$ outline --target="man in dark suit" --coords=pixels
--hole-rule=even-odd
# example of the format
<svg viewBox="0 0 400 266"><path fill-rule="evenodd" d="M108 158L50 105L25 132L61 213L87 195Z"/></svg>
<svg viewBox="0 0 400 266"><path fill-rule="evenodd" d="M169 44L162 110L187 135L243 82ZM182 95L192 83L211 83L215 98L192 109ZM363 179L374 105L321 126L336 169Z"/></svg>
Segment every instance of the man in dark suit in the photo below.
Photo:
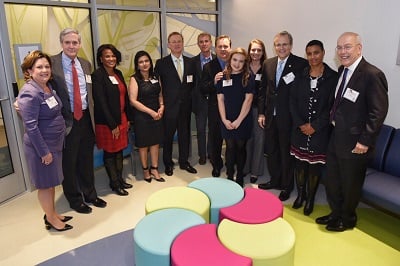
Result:
<svg viewBox="0 0 400 266"><path fill-rule="evenodd" d="M162 92L164 100L165 109L164 114L164 131L163 154L163 160L165 167L165 174L169 176L173 175L172 149L174 135L177 130L178 138L179 157L178 159L180 168L191 173L197 173L196 169L191 166L188 160L189 156L190 138L190 131L192 91L195 83L195 70L190 58L183 55L183 48L184 42L182 34L175 32L171 32L168 37L168 47L172 53L156 61L155 72L159 75L162 87Z"/></svg>
<svg viewBox="0 0 400 266"><path fill-rule="evenodd" d="M280 189L282 190L279 196L280 200L284 201L288 199L294 186L293 171L293 159L290 154L290 139L292 126L292 122L289 107L289 100L290 92L295 76L299 74L308 64L307 60L294 55L291 53L293 42L291 34L286 31L282 31L275 36L274 41L276 56L265 61L263 67L261 85L258 102L258 111L259 115L258 122L261 127L265 128L265 138L268 169L271 176L270 182L257 185L261 189Z"/></svg>
<svg viewBox="0 0 400 266"><path fill-rule="evenodd" d="M192 110L195 115L197 132L198 151L199 159L199 164L203 166L206 162L207 152L207 149L209 153L211 147L209 140L210 136L207 143L206 130L207 123L208 105L207 100L201 92L200 89L201 78L203 66L216 57L211 51L212 44L211 37L209 33L204 32L199 34L197 39L197 43L200 49L200 53L194 57L192 59L196 69L196 85L193 91L192 102Z"/></svg>
<svg viewBox="0 0 400 266"><path fill-rule="evenodd" d="M229 54L231 49L231 40L229 36L225 35L219 35L215 41L215 49L217 57L205 65L203 69L201 81L201 91L208 100L208 120L209 138L211 148L210 159L213 167L212 174L213 177L220 177L220 172L223 166L223 162L221 156L223 138L222 140L220 125L220 117L218 109L217 96L215 85L215 75L224 70L226 62L229 58Z"/></svg>
<svg viewBox="0 0 400 266"><path fill-rule="evenodd" d="M89 213L93 210L85 203L91 203L97 207L106 207L106 202L98 197L94 184L93 152L95 140L94 129L94 117L91 78L91 65L87 60L77 57L78 52L81 46L81 37L78 31L74 29L66 28L60 34L60 41L63 51L56 55L51 57L52 69L52 75L57 85L55 90L61 99L63 106L62 113L66 123L67 131L63 153L63 173L64 177L63 186L63 191L69 203L71 208L80 213ZM74 64L78 76L81 106L79 111L75 110L74 104L73 65ZM80 119L73 115L75 112L81 113Z"/></svg>
<svg viewBox="0 0 400 266"><path fill-rule="evenodd" d="M316 219L316 223L326 225L326 230L339 232L354 228L357 222L356 209L360 199L368 162L373 153L375 142L388 111L388 84L383 72L366 61L362 56L362 44L360 36L356 33L350 32L345 32L338 39L336 49L337 55L342 65L339 69L340 78L338 82L335 101L331 110L330 119L333 126L333 130L328 147L327 158L327 174L325 184L328 202L331 209L331 214Z"/></svg>

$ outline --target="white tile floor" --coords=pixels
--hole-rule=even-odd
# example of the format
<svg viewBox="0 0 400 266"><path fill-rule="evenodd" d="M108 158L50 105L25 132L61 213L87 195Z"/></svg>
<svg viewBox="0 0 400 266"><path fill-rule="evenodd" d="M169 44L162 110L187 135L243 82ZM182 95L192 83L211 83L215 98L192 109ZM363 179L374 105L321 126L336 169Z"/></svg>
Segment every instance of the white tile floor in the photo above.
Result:
<svg viewBox="0 0 400 266"><path fill-rule="evenodd" d="M198 165L197 156L193 156L192 161L194 167L198 170L198 174L191 174L176 167L173 176L167 178L163 173L162 163L160 163L160 172L168 180L164 183L154 182L148 183L143 181L140 165L137 161L138 171L136 178L131 174L132 170L129 158L124 160L124 172L128 182L134 185L133 189L128 190L130 194L126 197L117 196L108 188L108 179L103 168L96 170L96 186L99 196L108 202L107 208L102 209L94 207L92 214L79 214L71 210L62 192L61 186L56 188L56 204L58 212L75 217L69 223L75 227L71 230L64 232L54 232L45 230L42 217L43 213L37 200L37 192L26 193L7 203L0 206L0 265L34 265L73 249L100 239L129 229L133 229L139 220L145 215L144 208L147 197L154 192L162 188L173 186L185 186L192 181L199 178L211 176L211 166L209 162L205 165ZM323 186L320 186L317 195L316 204L326 204ZM291 197L285 204L291 204L296 196L294 191ZM257 181L260 183L268 181L267 177L263 176ZM248 176L245 180L246 186L257 186L248 183ZM223 168L221 178L225 178L225 173ZM278 195L279 191L271 190L274 194Z"/></svg>

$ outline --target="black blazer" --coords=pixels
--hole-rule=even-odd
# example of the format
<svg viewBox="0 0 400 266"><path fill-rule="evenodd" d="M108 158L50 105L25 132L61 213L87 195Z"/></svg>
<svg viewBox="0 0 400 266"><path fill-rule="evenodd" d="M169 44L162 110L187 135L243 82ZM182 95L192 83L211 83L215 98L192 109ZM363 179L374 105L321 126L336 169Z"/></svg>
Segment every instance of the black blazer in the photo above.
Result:
<svg viewBox="0 0 400 266"><path fill-rule="evenodd" d="M108 73L103 66L102 65L92 73L93 96L95 105L94 106L95 124L101 124L106 125L112 130L116 128L121 122L121 115L120 94L118 84L113 84L109 77ZM114 69L116 74L126 87L125 81L121 71L117 69ZM129 102L127 90L126 89L125 98L125 110L126 114L129 107Z"/></svg>
<svg viewBox="0 0 400 266"><path fill-rule="evenodd" d="M200 90L204 96L208 98L208 103L213 105L217 105L217 97L216 88L214 84L214 78L217 73L222 71L224 69L222 69L218 59L217 57L205 65L203 67L202 75L201 79Z"/></svg>
<svg viewBox="0 0 400 266"><path fill-rule="evenodd" d="M359 156L370 156L371 154L381 127L386 117L388 109L388 86L386 78L382 71L369 63L363 58L354 71L346 86L346 91L350 89L359 94L354 102L343 96L336 110L335 116L334 139L336 153L340 156L346 158L357 158ZM350 152L358 142L369 147L368 151L365 155L353 154ZM344 68L342 65L339 69L340 76Z"/></svg>
<svg viewBox="0 0 400 266"><path fill-rule="evenodd" d="M266 129L270 127L274 111L276 108L276 119L280 121L277 124L278 128L289 131L291 128L291 118L289 104L290 90L294 82L292 81L286 84L283 78L290 73L292 73L296 76L299 75L308 64L306 59L290 54L287 60L277 88L275 79L278 60L277 56L266 60L263 64L261 87L259 92L258 107L258 113L266 115L265 116Z"/></svg>
<svg viewBox="0 0 400 266"><path fill-rule="evenodd" d="M184 67L183 80L181 81L178 74L171 56L171 54L156 61L155 72L160 78L165 109L164 114L165 118L172 118L177 117L179 112L191 112L191 103L192 91L195 85L195 69L189 57L183 56Z"/></svg>
<svg viewBox="0 0 400 266"><path fill-rule="evenodd" d="M201 66L200 53L192 58L191 59L193 64L194 64L196 75L196 80L195 85L192 96L192 112L196 114L198 109L200 109L202 105L207 105L207 100L205 96L201 91L201 86L202 72L203 70ZM213 60L216 56L215 54L211 53L211 57Z"/></svg>

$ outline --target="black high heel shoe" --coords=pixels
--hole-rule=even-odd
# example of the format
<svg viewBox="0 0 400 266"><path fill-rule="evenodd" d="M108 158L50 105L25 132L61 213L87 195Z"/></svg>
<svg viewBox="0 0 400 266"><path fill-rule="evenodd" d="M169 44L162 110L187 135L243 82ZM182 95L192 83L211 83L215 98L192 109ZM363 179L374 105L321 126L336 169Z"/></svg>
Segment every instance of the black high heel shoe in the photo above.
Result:
<svg viewBox="0 0 400 266"><path fill-rule="evenodd" d="M63 222L66 222L73 219L73 217L71 216L64 216L64 218L60 220ZM43 218L46 222L47 217L46 219L46 213Z"/></svg>
<svg viewBox="0 0 400 266"><path fill-rule="evenodd" d="M144 181L149 182L147 183L151 183L152 179L151 172L149 169L149 167L142 167L143 171L143 177ZM146 178L144 174L145 171L149 171L149 177Z"/></svg>
<svg viewBox="0 0 400 266"><path fill-rule="evenodd" d="M158 167L153 166L149 167L151 168L150 173L154 178L157 182L165 182L165 179L162 177L156 178L155 175L153 175L151 170L157 170L158 172Z"/></svg>
<svg viewBox="0 0 400 266"><path fill-rule="evenodd" d="M47 218L44 219L45 223L45 226L46 230L50 230L52 228L57 231L59 232L64 231L65 231L69 230L73 228L74 227L68 224L65 224L65 226L63 228L59 229L55 227L50 223L47 220Z"/></svg>

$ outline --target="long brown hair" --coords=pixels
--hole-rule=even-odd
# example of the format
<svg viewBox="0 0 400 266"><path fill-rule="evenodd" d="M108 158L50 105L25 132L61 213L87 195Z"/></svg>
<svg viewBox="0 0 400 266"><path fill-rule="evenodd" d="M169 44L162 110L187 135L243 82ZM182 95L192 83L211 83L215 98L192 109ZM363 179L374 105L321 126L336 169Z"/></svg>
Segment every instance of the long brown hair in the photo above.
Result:
<svg viewBox="0 0 400 266"><path fill-rule="evenodd" d="M232 72L231 62L233 55L238 54L240 54L244 56L245 60L244 65L242 70L243 74L242 80L242 84L245 88L247 86L250 75L249 66L249 58L248 58L246 50L243 48L240 47L235 49L230 52L229 58L226 65L226 71L224 71L224 75L225 74L227 79L229 80Z"/></svg>

